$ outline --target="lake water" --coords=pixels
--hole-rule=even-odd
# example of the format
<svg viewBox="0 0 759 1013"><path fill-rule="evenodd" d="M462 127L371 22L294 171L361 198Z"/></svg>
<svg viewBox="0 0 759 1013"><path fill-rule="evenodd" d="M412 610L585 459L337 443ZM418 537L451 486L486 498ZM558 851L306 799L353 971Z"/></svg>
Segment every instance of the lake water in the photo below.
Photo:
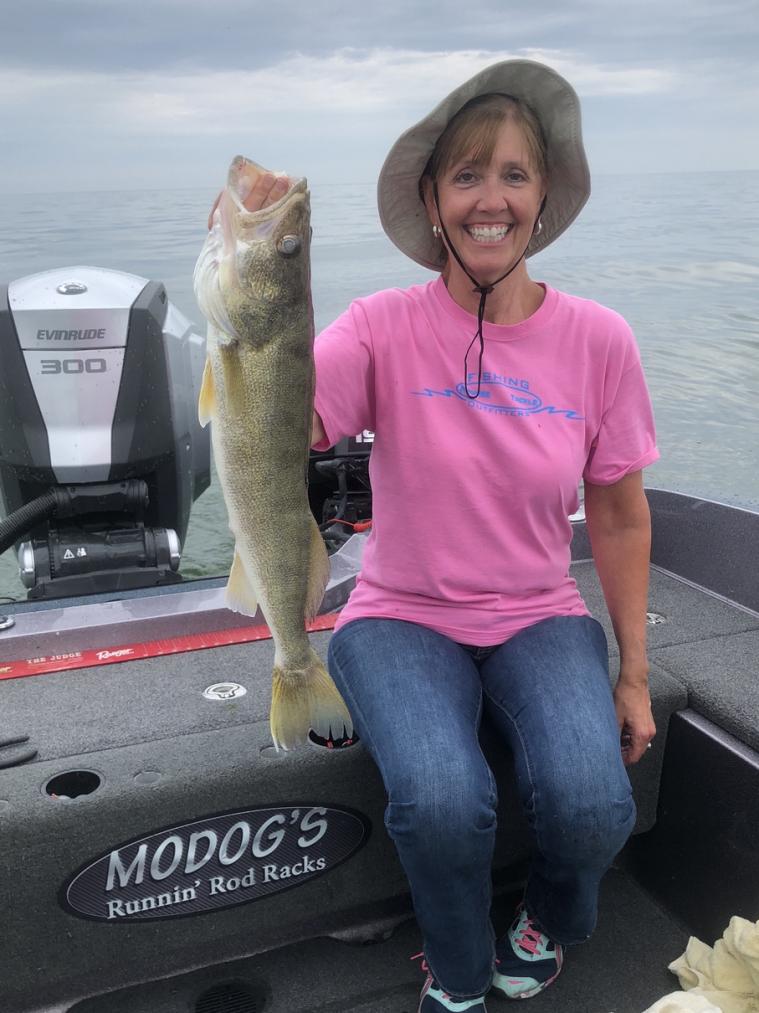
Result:
<svg viewBox="0 0 759 1013"><path fill-rule="evenodd" d="M636 332L654 404L661 460L647 470L645 483L759 510L759 243L759 172L597 177L592 198L570 230L548 249L530 260L530 276L574 294L598 300L623 314ZM111 192L0 196L0 284L53 267L89 265L120 270L165 283L170 300L205 332L192 290L192 271L205 236L205 223L216 189L201 190ZM312 186L314 312L318 330L332 320L356 297L383 288L427 281L432 275L405 258L384 236L378 221L372 184L324 184ZM187 577L227 573L232 545L217 482L195 503L180 571ZM24 597L13 550L0 557L0 595Z"/></svg>

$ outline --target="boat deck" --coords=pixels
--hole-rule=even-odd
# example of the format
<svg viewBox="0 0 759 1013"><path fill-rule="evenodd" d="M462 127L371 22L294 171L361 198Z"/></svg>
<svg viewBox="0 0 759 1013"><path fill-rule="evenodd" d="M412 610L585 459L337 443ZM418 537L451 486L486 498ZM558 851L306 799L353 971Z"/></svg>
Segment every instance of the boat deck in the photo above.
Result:
<svg viewBox="0 0 759 1013"><path fill-rule="evenodd" d="M32 762L0 769L0 894L4 907L4 944L0 954L0 1012L12 1013L415 1013L424 974L412 956L422 949L399 864L382 825L384 794L379 776L361 744L333 752L314 744L289 754L274 755L267 730L273 645L263 640L0 682L0 734L27 734L39 752ZM550 991L530 1001L534 1013L639 1013L679 984L666 966L682 952L690 933L711 944L734 914L759 919L759 678L759 618L755 578L759 532L755 516L737 518L738 530L720 527L731 548L709 539L685 540L679 554L671 552L684 523L667 498L656 522L650 598L651 689L659 731L654 747L630 773L640 813L635 835L603 882L598 930L587 944L571 949L561 978ZM283 892L201 915L117 924L73 916L61 906L59 893L78 868L124 843L216 812L293 804L342 807L365 813L373 828L359 851L324 874ZM143 595L112 604L99 603L19 607L14 638L0 642L0 665L24 652L66 650L75 642L97 645L132 642L136 628L153 637L231 624L230 614L216 608L218 581L193 590L155 595L152 619ZM496 774L500 797L493 921L499 933L510 921L530 840L510 785L510 760L484 730L483 746ZM572 571L589 607L606 628L614 672L615 644L598 581L579 534ZM67 803L52 799L45 788L54 775L77 769L96 771L102 782L96 791ZM201 696L209 683L242 682L249 692L235 700L212 705ZM324 656L330 633L312 633L315 648ZM673 530L657 553L656 533L669 525ZM492 997L488 1010L505 1009L507 1001ZM77 608L94 610L77 620Z"/></svg>
<svg viewBox="0 0 759 1013"><path fill-rule="evenodd" d="M252 1009L259 1013L416 1013L424 977L419 960L409 959L421 951L420 933L413 918L399 926L389 940L369 945L353 945L329 939L317 939L291 945L270 953L191 973L179 979L146 985L78 1004L71 1013L177 1013L195 1009L193 1001L219 981L261 983L257 994L268 995L268 1002ZM666 965L683 951L689 935L627 875L620 870L611 870L602 885L598 930L589 942L570 951L557 986L529 1001L531 1013L640 1013L665 994L679 987ZM493 909L493 925L499 934L508 927L518 895L501 896ZM513 1008L513 1004L495 995L486 1001L489 1013Z"/></svg>

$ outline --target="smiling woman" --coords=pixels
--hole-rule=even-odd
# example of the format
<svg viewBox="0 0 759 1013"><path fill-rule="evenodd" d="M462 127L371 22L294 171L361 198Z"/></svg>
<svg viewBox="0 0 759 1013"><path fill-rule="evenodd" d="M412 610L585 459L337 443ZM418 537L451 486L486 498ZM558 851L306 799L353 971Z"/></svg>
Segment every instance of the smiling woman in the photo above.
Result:
<svg viewBox="0 0 759 1013"><path fill-rule="evenodd" d="M595 926L599 881L635 823L635 811L625 765L639 760L655 732L647 686L645 619L650 529L640 470L657 458L651 407L635 341L625 321L603 306L567 295L529 277L526 260L558 237L580 212L589 194L589 176L581 139L579 103L570 85L548 66L515 59L490 67L456 89L394 144L379 175L379 218L391 240L412 259L440 274L429 284L383 291L357 301L318 337L315 348L318 451L363 428L375 432L372 460L373 527L355 589L339 617L329 649L330 671L383 778L389 799L385 822L409 879L429 971L418 1013L485 1010L484 995L490 987L513 999L538 994L558 977L566 946L586 940ZM476 734L483 706L514 755L518 788L538 843L527 890L508 933L496 943L489 920L490 869L496 817L492 775L482 758ZM580 481L587 483L586 518L623 662L614 696L609 687L606 642L568 574L571 524ZM468 357L479 339L477 367Z"/></svg>
<svg viewBox="0 0 759 1013"><path fill-rule="evenodd" d="M498 298L506 290L494 288L514 271L519 271L524 281L527 276L523 258L536 230L540 229L540 215L545 199L545 156L534 130L527 134L515 100L488 95L489 118L479 123L480 103L470 103L455 119L461 153L457 153L455 139L447 146L442 137L423 175L421 185L427 213L435 228L439 229L454 260L447 259L443 274L450 294L463 307L475 309L477 292L472 292L470 282L479 290L484 318L494 323L516 323L531 315L543 301L543 290L534 283L519 286L519 305L511 298ZM478 134L486 124L490 136L485 144ZM437 148L450 148L450 155L439 154ZM495 293L486 310L485 300L490 293Z"/></svg>

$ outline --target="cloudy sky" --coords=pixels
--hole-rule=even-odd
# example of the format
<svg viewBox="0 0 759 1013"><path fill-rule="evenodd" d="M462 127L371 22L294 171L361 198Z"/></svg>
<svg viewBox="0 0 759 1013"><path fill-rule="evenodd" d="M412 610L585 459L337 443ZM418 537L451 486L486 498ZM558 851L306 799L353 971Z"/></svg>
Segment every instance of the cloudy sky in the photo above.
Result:
<svg viewBox="0 0 759 1013"><path fill-rule="evenodd" d="M313 182L372 182L392 141L454 86L488 64L510 56L527 56L550 64L572 81L583 102L584 132L593 173L759 170L759 0L532 0L516 3L499 0L382 0L310 0L29 0L25 3L3 3L0 42L0 125L3 137L0 184L4 192L207 186L223 179L229 159L239 151L270 167L308 175Z"/></svg>

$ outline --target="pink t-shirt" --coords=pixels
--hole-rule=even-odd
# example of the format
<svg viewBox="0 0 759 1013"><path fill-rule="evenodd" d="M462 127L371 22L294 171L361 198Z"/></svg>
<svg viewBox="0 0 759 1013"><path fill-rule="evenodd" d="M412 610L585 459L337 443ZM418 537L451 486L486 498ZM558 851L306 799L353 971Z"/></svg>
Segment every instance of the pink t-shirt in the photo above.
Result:
<svg viewBox="0 0 759 1013"><path fill-rule="evenodd" d="M354 591L340 615L335 629L358 617L394 617L432 628L459 642L481 646L500 643L531 624L554 615L588 615L573 578L569 577L571 525L567 517L578 509L578 483L610 484L658 459L651 405L633 333L622 317L599 304L545 288L544 302L530 318L516 325L485 324L481 395L472 402L464 392L464 355L477 328L477 319L454 302L440 278L406 290L390 289L356 301L316 339L316 407L327 436L317 450L367 429L376 433L370 459L373 524ZM469 352L469 391L477 390L478 341Z"/></svg>

